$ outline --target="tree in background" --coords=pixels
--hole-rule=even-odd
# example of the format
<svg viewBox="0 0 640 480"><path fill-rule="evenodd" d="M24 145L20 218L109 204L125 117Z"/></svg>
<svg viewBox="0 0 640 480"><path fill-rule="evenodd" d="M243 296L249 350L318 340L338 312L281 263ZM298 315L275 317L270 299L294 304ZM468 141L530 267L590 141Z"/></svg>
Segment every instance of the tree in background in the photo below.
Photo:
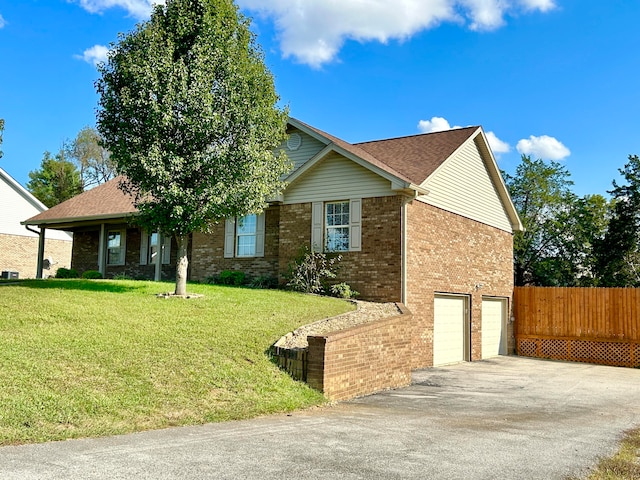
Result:
<svg viewBox="0 0 640 480"><path fill-rule="evenodd" d="M74 163L65 158L64 150L60 150L53 158L50 152L45 152L40 169L29 172L30 181L26 185L28 190L37 198L49 208L76 195L83 191L83 187L79 172Z"/></svg>
<svg viewBox="0 0 640 480"><path fill-rule="evenodd" d="M557 283L556 276L565 277L567 266L562 264L564 243L567 233L567 223L576 198L569 188L573 185L568 171L557 162L545 162L541 160L531 160L530 156L522 155L520 164L517 168L514 177L503 172L506 184L524 227L524 232L516 232L514 239L514 265L516 285Z"/></svg>
<svg viewBox="0 0 640 480"><path fill-rule="evenodd" d="M262 212L267 197L276 193L283 187L280 178L287 171L288 163L284 153L273 154L285 137L287 112L276 107L278 100L272 76L264 65L263 56L249 27L249 20L241 15L232 0L168 0L165 5L156 5L149 21L141 24L132 32L120 35L117 43L112 46L107 62L99 67L101 77L96 84L100 97L97 126L118 172L129 180L120 187L133 195L139 212L138 222L144 227L175 236L178 247L175 294L186 294L187 252L189 233L206 230L214 223L224 218Z"/></svg>
<svg viewBox="0 0 640 480"><path fill-rule="evenodd" d="M115 167L110 157L109 151L102 146L102 139L98 131L94 128L86 126L79 132L74 140L66 143L64 148L67 158L74 161L78 167L84 190L88 189L111 180L116 176Z"/></svg>
<svg viewBox="0 0 640 480"><path fill-rule="evenodd" d="M568 170L557 162L532 159L524 154L514 176L503 173L508 189L526 231L514 234L514 265L516 285L564 286L588 286L596 284L596 267L595 246L604 238L607 228L610 205L602 195L589 195L579 198L570 190L573 184Z"/></svg>
<svg viewBox="0 0 640 480"><path fill-rule="evenodd" d="M596 271L598 279L598 286L617 287L640 286L640 256L638 238L640 234L640 158L636 155L630 155L623 169L619 170L627 184L619 185L614 179L613 184L613 190L609 192L613 197L614 204L607 231L602 240L596 244L595 252L596 262Z"/></svg>

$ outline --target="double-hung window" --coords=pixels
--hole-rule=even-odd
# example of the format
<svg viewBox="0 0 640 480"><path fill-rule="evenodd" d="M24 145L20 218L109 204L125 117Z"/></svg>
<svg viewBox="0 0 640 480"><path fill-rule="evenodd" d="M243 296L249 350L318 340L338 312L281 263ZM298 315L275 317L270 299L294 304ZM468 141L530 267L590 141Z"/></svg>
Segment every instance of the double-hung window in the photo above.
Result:
<svg viewBox="0 0 640 480"><path fill-rule="evenodd" d="M123 230L109 230L107 233L107 265L125 265L125 255L126 251L125 244L125 234Z"/></svg>
<svg viewBox="0 0 640 480"><path fill-rule="evenodd" d="M171 236L166 236L162 235L158 232L153 232L149 233L143 230L141 234L140 253L140 265L155 264L157 261L158 255L160 255L162 264L170 264Z"/></svg>
<svg viewBox="0 0 640 480"><path fill-rule="evenodd" d="M329 202L325 204L325 249L330 252L340 252L349 251L350 228L349 201L343 202Z"/></svg>
<svg viewBox="0 0 640 480"><path fill-rule="evenodd" d="M312 248L317 251L338 252L361 251L361 206L362 200L358 198L346 200L312 203Z"/></svg>
<svg viewBox="0 0 640 480"><path fill-rule="evenodd" d="M252 214L241 217L226 218L225 225L224 258L241 258L264 257L265 225L265 213L261 214Z"/></svg>

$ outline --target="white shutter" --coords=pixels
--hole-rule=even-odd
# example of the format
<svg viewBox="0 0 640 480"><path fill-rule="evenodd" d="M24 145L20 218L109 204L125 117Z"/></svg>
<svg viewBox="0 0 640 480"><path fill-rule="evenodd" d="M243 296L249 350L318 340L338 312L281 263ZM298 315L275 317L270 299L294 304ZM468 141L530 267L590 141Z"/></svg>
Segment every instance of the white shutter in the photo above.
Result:
<svg viewBox="0 0 640 480"><path fill-rule="evenodd" d="M225 220L224 254L224 258L233 258L235 250L235 217Z"/></svg>
<svg viewBox="0 0 640 480"><path fill-rule="evenodd" d="M163 236L161 237L162 243L162 264L170 264L171 245L171 241L172 239L171 235L167 235L169 236Z"/></svg>
<svg viewBox="0 0 640 480"><path fill-rule="evenodd" d="M140 265L147 265L148 251L148 234L146 230L142 229L141 231L140 250Z"/></svg>
<svg viewBox="0 0 640 480"><path fill-rule="evenodd" d="M264 257L265 231L265 213L263 213L256 216L256 238L255 257Z"/></svg>
<svg viewBox="0 0 640 480"><path fill-rule="evenodd" d="M361 251L361 211L362 199L351 199L349 208L350 216L350 228L349 251Z"/></svg>
<svg viewBox="0 0 640 480"><path fill-rule="evenodd" d="M323 202L312 202L312 222L311 243L311 247L312 251L323 251L323 228L324 206Z"/></svg>

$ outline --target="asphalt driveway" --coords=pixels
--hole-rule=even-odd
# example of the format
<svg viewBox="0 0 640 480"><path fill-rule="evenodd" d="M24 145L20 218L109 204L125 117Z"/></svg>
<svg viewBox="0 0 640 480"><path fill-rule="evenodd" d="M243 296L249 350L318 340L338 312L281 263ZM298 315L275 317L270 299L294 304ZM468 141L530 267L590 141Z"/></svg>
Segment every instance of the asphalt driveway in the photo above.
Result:
<svg viewBox="0 0 640 480"><path fill-rule="evenodd" d="M562 479L569 475L584 475L600 456L613 453L624 430L640 425L640 370L499 356L494 360L416 371L413 386L370 396L326 408L245 421L163 430L125 436L0 448L0 477L4 479L276 479L290 478L303 479Z"/></svg>

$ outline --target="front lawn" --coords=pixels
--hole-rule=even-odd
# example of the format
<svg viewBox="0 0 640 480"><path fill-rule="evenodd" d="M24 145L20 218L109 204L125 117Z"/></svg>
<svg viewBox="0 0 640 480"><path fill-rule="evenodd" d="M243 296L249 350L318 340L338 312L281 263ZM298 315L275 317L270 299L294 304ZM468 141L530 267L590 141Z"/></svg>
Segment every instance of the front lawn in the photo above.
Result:
<svg viewBox="0 0 640 480"><path fill-rule="evenodd" d="M188 291L205 295L198 299L156 298L157 293L172 291L174 284L130 281L34 280L0 286L0 445L56 440L79 437L108 435L165 427L245 418L268 413L287 411L323 402L322 395L282 373L264 353L280 336L302 325L353 309L351 305L343 301L280 291L247 289L189 284Z"/></svg>

